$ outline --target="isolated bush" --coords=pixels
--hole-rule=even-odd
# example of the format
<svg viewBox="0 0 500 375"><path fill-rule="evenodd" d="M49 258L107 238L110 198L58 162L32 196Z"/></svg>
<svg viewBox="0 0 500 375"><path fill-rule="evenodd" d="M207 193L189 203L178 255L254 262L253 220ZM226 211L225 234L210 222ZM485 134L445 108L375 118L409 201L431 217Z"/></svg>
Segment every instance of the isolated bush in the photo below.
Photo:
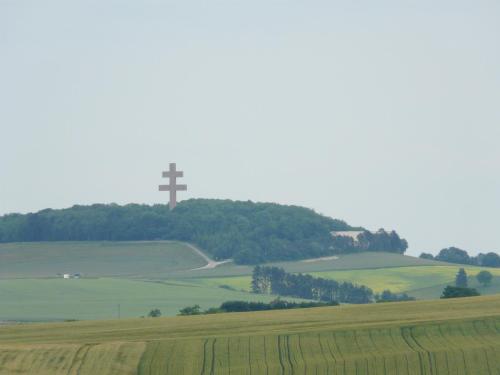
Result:
<svg viewBox="0 0 500 375"><path fill-rule="evenodd" d="M385 290L381 293L375 295L375 299L377 303L388 302L413 301L414 301L416 297L412 297L405 293L393 293L389 290Z"/></svg>
<svg viewBox="0 0 500 375"><path fill-rule="evenodd" d="M434 256L432 254L423 252L424 253L421 253L419 257L422 259L425 259L434 260Z"/></svg>
<svg viewBox="0 0 500 375"><path fill-rule="evenodd" d="M443 292L440 298L444 299L451 298L469 297L474 296L479 296L480 294L476 289L472 288L466 288L450 286L447 286L443 291Z"/></svg>
<svg viewBox="0 0 500 375"><path fill-rule="evenodd" d="M493 276L489 271L483 270L484 271L480 271L476 276L476 278L480 284L481 283L484 286L486 286L490 284L492 280Z"/></svg>
<svg viewBox="0 0 500 375"><path fill-rule="evenodd" d="M158 308L154 308L156 309L152 309L148 314L148 317L157 318L155 317L160 317L162 315L160 310Z"/></svg>
<svg viewBox="0 0 500 375"><path fill-rule="evenodd" d="M196 304L196 305L186 307L179 310L179 314L177 314L183 316L188 315L197 315L201 314L201 310L200 306Z"/></svg>

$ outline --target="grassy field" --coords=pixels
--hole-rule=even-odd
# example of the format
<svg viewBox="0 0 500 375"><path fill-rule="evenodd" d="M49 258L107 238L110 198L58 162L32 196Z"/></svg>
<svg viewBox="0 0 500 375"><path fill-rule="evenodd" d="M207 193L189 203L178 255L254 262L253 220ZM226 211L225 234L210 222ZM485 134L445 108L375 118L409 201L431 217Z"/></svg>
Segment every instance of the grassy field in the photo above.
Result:
<svg viewBox="0 0 500 375"><path fill-rule="evenodd" d="M470 287L476 288L482 295L489 295L500 294L500 276L494 276L491 284L487 286L482 285L474 278L470 278L468 283ZM439 285L434 285L426 288L422 288L408 291L409 293L419 299L427 299L438 298L444 288L447 284L441 284Z"/></svg>
<svg viewBox="0 0 500 375"><path fill-rule="evenodd" d="M372 374L378 375L457 374L479 375L500 373L500 296L448 300L411 302L250 313L218 314L205 316L82 322L6 326L0 328L0 374L81 374L139 374L143 375L162 374Z"/></svg>
<svg viewBox="0 0 500 375"><path fill-rule="evenodd" d="M414 257L391 253L379 253L367 252L364 253L341 255L336 259L312 261L300 261L271 263L270 265L276 266L284 268L288 272L300 272L304 273L319 272L339 270L372 269L400 267L430 266L449 265L446 263L438 262L430 260L421 259ZM187 275L181 277L191 277L198 278L217 277L238 276L251 275L253 268L252 266L242 266L229 263L210 270L202 270L191 272Z"/></svg>
<svg viewBox="0 0 500 375"><path fill-rule="evenodd" d="M175 271L185 271L206 265L205 260L183 243L160 241L151 241L149 242L56 242L0 244L0 278L36 278L55 277L59 274L66 273L80 273L89 277L119 276L124 277L164 277Z"/></svg>
<svg viewBox="0 0 500 375"><path fill-rule="evenodd" d="M454 283L455 277L461 265L455 265L451 266L437 266L405 267L369 270L355 270L343 271L321 272L313 273L314 276L354 282L367 285L376 291L381 291L385 289L389 289L396 292L411 291L420 288L425 288L438 285L443 286ZM470 267L464 266L469 278L475 278L473 277L484 268L478 267ZM500 276L500 269L488 269L492 274Z"/></svg>
<svg viewBox="0 0 500 375"><path fill-rule="evenodd" d="M23 279L1 280L0 285L0 320L31 321L43 321L76 319L80 320L89 319L110 319L118 317L119 312L121 317L138 317L146 315L152 308L159 308L164 315L176 315L181 308L198 304L204 309L218 306L223 302L228 300L271 301L276 296L260 295L225 289L215 286L209 286L187 283L182 280L156 282L128 279L99 278L97 279Z"/></svg>
<svg viewBox="0 0 500 375"><path fill-rule="evenodd" d="M453 284L459 265L447 266L435 265L437 266L422 266L394 267L371 269L342 270L318 272L310 272L313 276L367 285L376 292L380 292L385 289L389 289L394 292L407 292L421 299L439 298L444 287L449 284ZM232 276L226 277L202 278L192 281L201 285L210 286L226 285L240 291L250 291L251 276ZM483 294L491 294L500 292L500 269L488 269L495 277L491 286L483 287L477 283L474 277L483 268L475 267L464 267L469 276L471 286L478 288Z"/></svg>
<svg viewBox="0 0 500 375"><path fill-rule="evenodd" d="M122 317L138 317L146 314L153 308L159 308L164 315L175 315L179 309L188 305L199 304L203 308L214 307L226 300L260 300L267 301L273 297L249 294L251 267L228 263L214 269L192 270L207 264L203 258L183 243L160 241L146 242L67 242L0 244L0 320L38 321L76 319L107 319L116 317L119 309ZM302 261L274 263L290 272L311 273L318 276L364 284L377 291L389 288L395 292L405 291L419 299L438 298L443 288L453 280L459 266L388 253L361 253L341 256L337 259L317 261ZM500 293L500 269L489 269L497 276L489 288L477 287L484 294ZM60 273L82 273L84 278L77 280L62 280ZM471 277L480 270L476 267L465 267ZM475 280L471 278L471 285L476 286ZM220 287L228 285L232 290Z"/></svg>
<svg viewBox="0 0 500 375"><path fill-rule="evenodd" d="M0 244L0 279L11 278L49 278L65 273L80 273L88 277L165 278L197 278L251 275L253 267L237 265L231 263L225 264L213 269L194 270L205 265L206 261L184 243L165 241L124 242L44 242ZM339 270L370 269L400 267L446 265L442 263L397 254L385 253L361 253L340 256L336 259L317 261L302 261L271 263L284 268L289 272L321 272Z"/></svg>

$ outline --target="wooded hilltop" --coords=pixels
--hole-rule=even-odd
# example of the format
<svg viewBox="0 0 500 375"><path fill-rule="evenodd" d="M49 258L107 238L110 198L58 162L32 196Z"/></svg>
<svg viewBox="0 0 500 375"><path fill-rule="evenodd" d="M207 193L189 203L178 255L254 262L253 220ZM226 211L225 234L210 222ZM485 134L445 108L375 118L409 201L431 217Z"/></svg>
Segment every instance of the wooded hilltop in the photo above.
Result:
<svg viewBox="0 0 500 375"><path fill-rule="evenodd" d="M173 240L190 242L202 248L217 260L232 258L238 264L255 264L283 260L294 260L365 251L379 251L404 253L408 246L406 240L400 238L397 233L380 230L374 233L367 231L360 227L352 227L343 221L321 215L307 208L274 204L224 200L192 199L179 203L175 210L170 211L166 205L152 205L130 204L122 206L115 204L96 204L88 206L77 205L66 209L46 209L36 213L22 214L8 214L0 217L0 242L65 241L106 241ZM357 240L347 237L336 237L331 234L335 231L362 231Z"/></svg>

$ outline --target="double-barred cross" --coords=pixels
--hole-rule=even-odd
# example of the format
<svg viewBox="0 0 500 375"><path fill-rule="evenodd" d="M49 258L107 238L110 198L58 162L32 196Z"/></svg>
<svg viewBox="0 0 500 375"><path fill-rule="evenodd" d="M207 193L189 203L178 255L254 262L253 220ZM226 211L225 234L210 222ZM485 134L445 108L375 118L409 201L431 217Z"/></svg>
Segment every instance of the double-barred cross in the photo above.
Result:
<svg viewBox="0 0 500 375"><path fill-rule="evenodd" d="M159 191L170 191L170 198L169 205L171 211L175 208L177 201L177 191L187 191L187 185L177 185L176 179L183 177L183 171L176 171L176 163L170 163L169 167L169 171L163 172L161 177L169 178L169 185L159 185Z"/></svg>

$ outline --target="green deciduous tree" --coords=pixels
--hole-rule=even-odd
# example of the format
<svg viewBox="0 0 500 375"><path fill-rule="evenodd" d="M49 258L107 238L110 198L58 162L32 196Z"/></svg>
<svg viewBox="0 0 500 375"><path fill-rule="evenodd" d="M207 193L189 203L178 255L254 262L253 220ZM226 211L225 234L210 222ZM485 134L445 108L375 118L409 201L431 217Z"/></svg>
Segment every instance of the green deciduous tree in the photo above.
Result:
<svg viewBox="0 0 500 375"><path fill-rule="evenodd" d="M479 254L477 258L478 258L478 264L482 266L489 267L500 267L500 257L497 253L489 252L491 253L483 254Z"/></svg>
<svg viewBox="0 0 500 375"><path fill-rule="evenodd" d="M476 278L480 284L481 283L484 286L486 286L490 284L492 280L493 276L489 271L483 270L476 275Z"/></svg>
<svg viewBox="0 0 500 375"><path fill-rule="evenodd" d="M476 256L469 256L468 252L464 250L454 247L449 247L451 248L442 249L439 253L434 259L437 260L451 263L476 265L486 267L500 267L500 256L493 252L485 253L480 253ZM426 253L422 253L419 258L429 259L433 258L431 254Z"/></svg>
<svg viewBox="0 0 500 375"><path fill-rule="evenodd" d="M451 248L442 249L439 253L435 258L436 260L453 263L462 264L471 264L471 259L466 251L455 247L449 247Z"/></svg>

